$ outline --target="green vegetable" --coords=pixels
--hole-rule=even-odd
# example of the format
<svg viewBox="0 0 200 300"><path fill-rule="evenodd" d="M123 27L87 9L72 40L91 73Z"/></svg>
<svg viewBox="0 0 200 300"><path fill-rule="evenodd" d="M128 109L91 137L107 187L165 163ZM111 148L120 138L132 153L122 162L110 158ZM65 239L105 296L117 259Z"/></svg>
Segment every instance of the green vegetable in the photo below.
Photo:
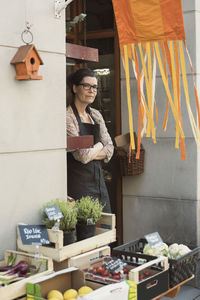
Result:
<svg viewBox="0 0 200 300"><path fill-rule="evenodd" d="M50 229L53 227L56 222L57 221L51 220L53 221L49 220L44 210L45 207L54 206L52 205L57 205L64 217L60 219L59 228L59 229L64 231L65 232L69 232L75 229L77 222L77 210L74 205L67 200L63 199L62 200L57 198L57 199L50 201L44 204L42 211L42 214L44 218L43 221L43 222L49 230Z"/></svg>
<svg viewBox="0 0 200 300"><path fill-rule="evenodd" d="M29 269L27 262L20 260L16 266L9 266L1 267L0 270L0 284L3 285L7 285L17 280L20 280L27 276Z"/></svg>
<svg viewBox="0 0 200 300"><path fill-rule="evenodd" d="M92 220L93 224L96 224L101 217L101 216L103 209L104 206L100 203L98 199L93 199L93 198L89 196L84 196L86 197L83 197L79 200L77 200L75 206L77 210L77 216L78 222L88 223L87 222L87 220L90 219Z"/></svg>
<svg viewBox="0 0 200 300"><path fill-rule="evenodd" d="M8 257L8 266L12 266L15 262L16 258L16 254L15 256L13 252L12 251Z"/></svg>

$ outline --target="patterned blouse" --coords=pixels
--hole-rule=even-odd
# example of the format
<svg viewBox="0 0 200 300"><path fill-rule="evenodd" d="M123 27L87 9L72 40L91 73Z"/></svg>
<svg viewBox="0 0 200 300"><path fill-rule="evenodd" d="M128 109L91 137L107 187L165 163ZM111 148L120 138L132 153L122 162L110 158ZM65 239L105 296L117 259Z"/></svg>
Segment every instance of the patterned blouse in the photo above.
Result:
<svg viewBox="0 0 200 300"><path fill-rule="evenodd" d="M102 148L106 154L106 159L105 157L104 162L108 162L111 158L113 154L114 148L111 138L107 130L105 123L101 114L99 111L93 108L90 108L92 115L95 120L100 126L100 132L101 142L96 143L93 148L83 149L77 150L72 152L73 155L75 159L85 164L93 160L99 152ZM66 115L67 133L68 136L79 136L79 128L77 120L71 107L72 106L68 106L67 109ZM92 119L91 117L91 122L94 123ZM83 121L82 118L81 121ZM102 144L103 143L104 147Z"/></svg>

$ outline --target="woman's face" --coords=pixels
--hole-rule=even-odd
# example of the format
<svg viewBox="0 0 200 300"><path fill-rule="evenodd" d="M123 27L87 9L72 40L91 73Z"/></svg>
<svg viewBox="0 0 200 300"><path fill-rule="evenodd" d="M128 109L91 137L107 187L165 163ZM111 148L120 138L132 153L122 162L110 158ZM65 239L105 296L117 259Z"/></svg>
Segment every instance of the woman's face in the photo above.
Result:
<svg viewBox="0 0 200 300"><path fill-rule="evenodd" d="M82 103L83 104L88 105L92 103L93 103L97 93L97 81L96 77L84 77L78 86L74 85L73 86L73 90L75 94L75 101L78 101Z"/></svg>

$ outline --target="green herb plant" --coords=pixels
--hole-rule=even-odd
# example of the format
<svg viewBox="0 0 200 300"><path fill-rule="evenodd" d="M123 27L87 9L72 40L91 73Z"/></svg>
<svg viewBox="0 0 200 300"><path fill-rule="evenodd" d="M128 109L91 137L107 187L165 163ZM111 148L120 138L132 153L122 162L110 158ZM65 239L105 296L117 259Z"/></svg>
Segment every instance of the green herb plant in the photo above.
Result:
<svg viewBox="0 0 200 300"><path fill-rule="evenodd" d="M44 217L43 222L49 230L50 229L54 226L54 225L56 221L52 220L49 220L44 210L45 207L54 206L52 205L57 205L64 217L60 219L59 229L63 231L64 232L69 232L74 230L76 226L77 222L77 210L75 206L67 200L65 199L60 199L56 198L58 199L52 200L44 204L42 211L43 219Z"/></svg>
<svg viewBox="0 0 200 300"><path fill-rule="evenodd" d="M93 224L96 224L99 220L101 216L103 209L104 205L101 204L98 199L93 199L93 198L89 196L85 196L76 201L75 208L76 206L77 212L77 218L79 223L86 223L87 225L87 220L90 219L92 219Z"/></svg>

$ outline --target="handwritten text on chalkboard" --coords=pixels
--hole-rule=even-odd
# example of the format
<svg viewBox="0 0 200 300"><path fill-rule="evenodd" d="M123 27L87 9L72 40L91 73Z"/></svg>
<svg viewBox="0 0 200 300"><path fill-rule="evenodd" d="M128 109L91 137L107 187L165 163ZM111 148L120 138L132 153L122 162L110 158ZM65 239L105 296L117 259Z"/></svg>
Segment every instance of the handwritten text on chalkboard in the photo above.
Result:
<svg viewBox="0 0 200 300"><path fill-rule="evenodd" d="M44 209L46 213L48 218L50 219L48 220L57 220L63 217L63 215L61 211L60 210L57 205L51 205L53 206L45 207Z"/></svg>
<svg viewBox="0 0 200 300"><path fill-rule="evenodd" d="M158 232L153 232L155 233L152 233L145 235L145 237L148 243L150 244L151 248L155 248L160 246L163 242L163 241Z"/></svg>
<svg viewBox="0 0 200 300"><path fill-rule="evenodd" d="M34 245L40 245L47 244L51 243L49 241L48 233L46 227L43 225L19 225L19 229L23 245L24 244Z"/></svg>

